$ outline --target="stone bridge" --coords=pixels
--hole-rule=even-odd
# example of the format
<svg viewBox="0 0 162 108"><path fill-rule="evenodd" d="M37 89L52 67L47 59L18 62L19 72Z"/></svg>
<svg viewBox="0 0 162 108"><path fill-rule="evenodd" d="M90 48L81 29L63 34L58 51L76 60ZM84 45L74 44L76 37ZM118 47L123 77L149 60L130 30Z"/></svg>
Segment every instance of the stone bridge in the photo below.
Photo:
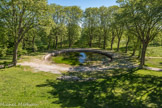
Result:
<svg viewBox="0 0 162 108"><path fill-rule="evenodd" d="M96 49L84 48L69 48L71 49L66 49L58 50L51 52L47 55L46 54L45 59L46 61L49 57L54 56L56 56L63 53L72 52L89 52L96 53L107 56L107 57L111 59L112 62L114 54L111 52L110 52L103 50Z"/></svg>

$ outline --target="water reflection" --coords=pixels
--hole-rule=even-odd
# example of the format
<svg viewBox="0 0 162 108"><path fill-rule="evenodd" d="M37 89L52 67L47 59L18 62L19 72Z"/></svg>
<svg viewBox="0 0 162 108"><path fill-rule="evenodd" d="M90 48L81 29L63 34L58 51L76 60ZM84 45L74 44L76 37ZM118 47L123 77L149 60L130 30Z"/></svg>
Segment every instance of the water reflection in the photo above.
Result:
<svg viewBox="0 0 162 108"><path fill-rule="evenodd" d="M79 61L80 63L84 63L86 59L86 54L82 52L81 54L80 52Z"/></svg>

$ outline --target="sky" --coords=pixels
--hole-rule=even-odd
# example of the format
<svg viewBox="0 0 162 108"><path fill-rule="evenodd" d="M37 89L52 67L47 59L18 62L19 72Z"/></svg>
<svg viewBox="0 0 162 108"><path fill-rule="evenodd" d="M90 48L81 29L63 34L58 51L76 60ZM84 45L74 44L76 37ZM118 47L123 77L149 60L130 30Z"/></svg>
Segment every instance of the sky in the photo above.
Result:
<svg viewBox="0 0 162 108"><path fill-rule="evenodd" d="M66 6L75 6L73 5L81 7L81 9L85 10L84 9L86 8L91 7L96 7L105 6L109 7L110 6L117 5L116 2L116 0L48 0L48 4L54 3L59 5Z"/></svg>

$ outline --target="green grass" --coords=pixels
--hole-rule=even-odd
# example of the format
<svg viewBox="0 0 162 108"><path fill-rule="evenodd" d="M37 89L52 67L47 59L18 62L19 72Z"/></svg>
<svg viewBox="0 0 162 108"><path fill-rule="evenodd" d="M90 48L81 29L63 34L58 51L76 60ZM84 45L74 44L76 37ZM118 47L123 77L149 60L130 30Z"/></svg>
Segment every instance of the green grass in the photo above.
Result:
<svg viewBox="0 0 162 108"><path fill-rule="evenodd" d="M55 63L59 64L63 64L76 65L76 60L66 59L65 61L63 56L58 56L56 57L52 57L52 61Z"/></svg>
<svg viewBox="0 0 162 108"><path fill-rule="evenodd" d="M150 47L150 45L147 49L146 53L146 57L162 57L162 46L154 47ZM122 47L121 45L119 52L124 53L125 53L125 46ZM129 55L131 55L133 51L132 51L129 49L127 53ZM138 53L138 49L135 54L135 56L138 56L139 52ZM114 47L114 51L116 51L116 47Z"/></svg>
<svg viewBox="0 0 162 108"><path fill-rule="evenodd" d="M162 68L162 58L147 58L145 62L146 66L151 67Z"/></svg>
<svg viewBox="0 0 162 108"><path fill-rule="evenodd" d="M162 57L162 46L158 47L148 47L147 49L146 56L155 57Z"/></svg>
<svg viewBox="0 0 162 108"><path fill-rule="evenodd" d="M30 68L24 67L14 67L12 68L0 70L0 103L13 104L24 103L35 104L39 104L36 106L30 107L33 108L37 107L40 108L55 108L61 106L58 104L52 104L53 101L58 99L50 95L48 92L52 90L52 87L48 87L40 88L36 86L43 83L44 83L48 80L52 80L56 79L57 75L52 74L43 72L35 73L32 72ZM0 106L2 108L4 107L2 106ZM18 108L17 106L16 108Z"/></svg>
<svg viewBox="0 0 162 108"><path fill-rule="evenodd" d="M78 58L77 56L73 56L69 55L71 56L66 55L68 56L64 55L59 55L55 57L52 57L52 61L55 63L60 64L65 64L77 66L80 65L80 61L79 63Z"/></svg>
<svg viewBox="0 0 162 108"><path fill-rule="evenodd" d="M162 72L155 71L149 70L139 70L134 73L137 74L141 76L151 76L162 77Z"/></svg>
<svg viewBox="0 0 162 108"><path fill-rule="evenodd" d="M111 70L100 72L87 72L83 73L79 72L65 73L67 75L73 75L78 76L82 78L87 77L93 77L98 79L94 81L81 82L73 81L57 81L56 79L59 75L49 73L41 72L32 72L32 69L27 67L12 67L14 68L0 69L0 103L11 104L16 104L20 103L29 104L37 104L29 108L59 108L65 107L76 108L103 108L107 107L114 108L127 108L131 107L134 108L138 108L142 107L143 108L148 107L157 108L162 106L162 91L161 93L162 88L161 84L162 78L162 73L153 71L143 70L128 70L130 71L122 70ZM28 108L30 106L21 107L23 106L18 106L14 108ZM0 106L2 108L4 106Z"/></svg>

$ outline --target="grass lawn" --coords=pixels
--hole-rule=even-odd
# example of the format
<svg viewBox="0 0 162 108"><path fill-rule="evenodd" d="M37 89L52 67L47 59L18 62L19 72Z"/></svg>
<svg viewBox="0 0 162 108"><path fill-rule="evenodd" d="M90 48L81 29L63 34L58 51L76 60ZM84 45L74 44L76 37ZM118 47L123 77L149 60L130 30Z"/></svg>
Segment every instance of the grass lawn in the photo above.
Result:
<svg viewBox="0 0 162 108"><path fill-rule="evenodd" d="M59 56L52 57L52 61L55 63L61 64L65 64L77 66L81 64L80 63L78 60L79 53L75 52L77 53L66 53L58 55Z"/></svg>
<svg viewBox="0 0 162 108"><path fill-rule="evenodd" d="M80 64L78 60L78 63L76 59L65 59L64 56L55 56L57 57L52 57L52 61L55 63L59 64L63 64L74 65L76 66Z"/></svg>
<svg viewBox="0 0 162 108"><path fill-rule="evenodd" d="M147 49L146 56L151 57L162 57L162 46L158 47L148 47Z"/></svg>
<svg viewBox="0 0 162 108"><path fill-rule="evenodd" d="M33 70L27 67L12 67L14 68L0 69L0 104L4 103L7 104L16 104L20 103L29 104L33 104L36 106L31 106L30 108L60 108L64 107L77 108L104 108L108 107L113 108L144 108L149 107L154 108L158 108L162 107L162 77L162 73L153 71L143 70L128 70L130 71L122 70L112 70L101 72L85 72L83 73L79 72L66 73L66 75L75 75L81 77L94 77L98 79L94 81L83 82L65 81L57 81L56 79L58 75L42 72L32 72ZM24 108L21 106L16 106L16 108ZM0 108L4 108L1 105ZM28 108L30 106L24 106ZM129 73L122 73L127 72Z"/></svg>
<svg viewBox="0 0 162 108"><path fill-rule="evenodd" d="M0 71L0 103L11 104L22 104L20 103L29 104L39 104L30 108L34 108L36 107L41 108L57 108L61 105L57 104L52 104L52 102L57 100L57 98L55 98L51 95L48 92L52 90L52 87L48 87L40 88L36 86L43 83L44 83L48 80L52 80L56 79L57 75L52 74L43 72L35 73L29 68L27 67L12 67L14 68L2 69ZM17 106L16 108L23 107L21 106ZM3 108L2 104L1 106L0 104L0 108ZM25 107L28 108L28 106ZM6 108L5 106L4 108Z"/></svg>
<svg viewBox="0 0 162 108"><path fill-rule="evenodd" d="M160 68L162 68L162 58L147 58L145 62L146 64L146 66Z"/></svg>

